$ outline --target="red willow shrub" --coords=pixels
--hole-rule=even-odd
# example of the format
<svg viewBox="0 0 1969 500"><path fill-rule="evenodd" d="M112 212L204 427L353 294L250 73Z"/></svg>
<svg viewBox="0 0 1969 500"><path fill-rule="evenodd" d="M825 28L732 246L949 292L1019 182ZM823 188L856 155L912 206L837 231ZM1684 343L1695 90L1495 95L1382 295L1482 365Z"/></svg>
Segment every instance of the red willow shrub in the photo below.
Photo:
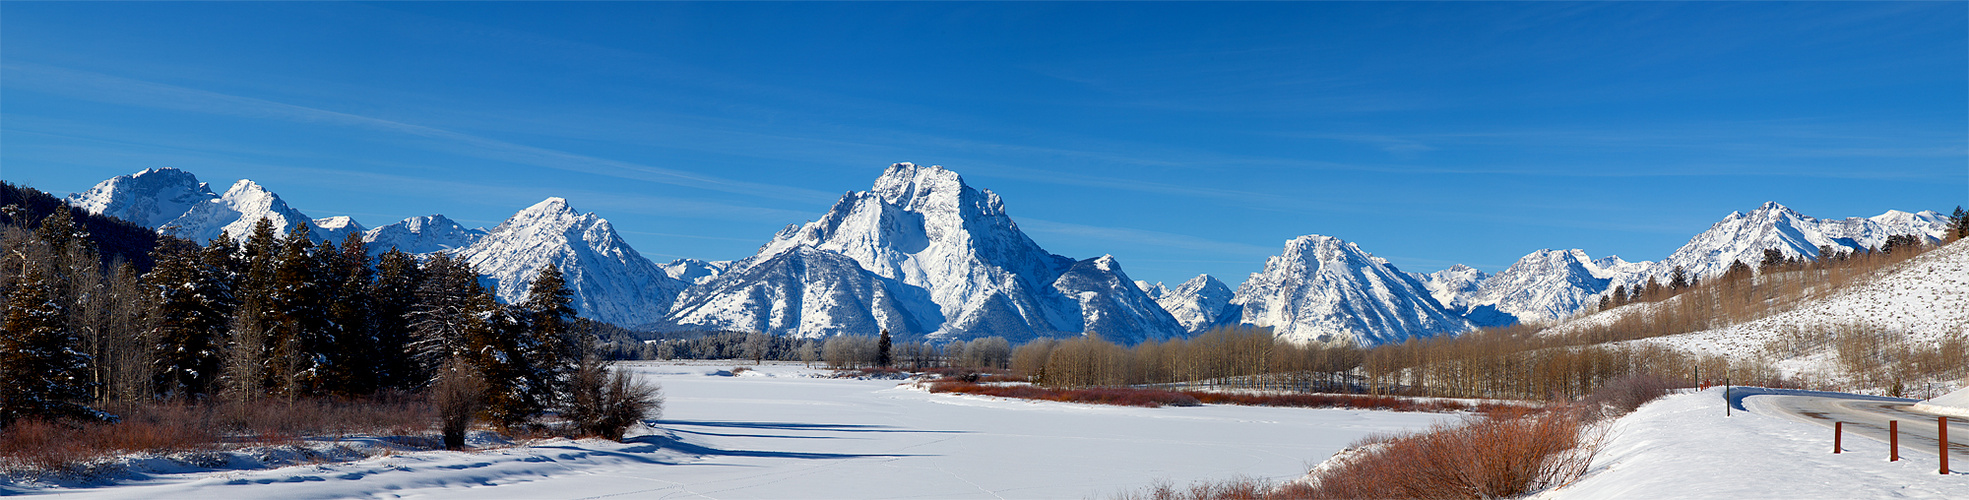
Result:
<svg viewBox="0 0 1969 500"><path fill-rule="evenodd" d="M942 381L930 384L929 392L972 394L1011 398L1108 405L1145 407L1178 406L1195 406L1200 404L1194 397L1181 393L1157 390L1122 388L1056 389L1028 385L984 385L960 381Z"/></svg>
<svg viewBox="0 0 1969 500"><path fill-rule="evenodd" d="M1306 498L1489 498L1514 497L1563 485L1583 475L1600 446L1599 435L1587 429L1583 416L1567 407L1544 410L1496 413L1454 424L1438 424L1425 432L1364 440L1356 445L1369 447L1360 457L1322 473L1310 487L1292 488L1292 496Z"/></svg>
<svg viewBox="0 0 1969 500"><path fill-rule="evenodd" d="M1439 424L1424 432L1372 437L1355 443L1348 459L1327 465L1309 481L1279 483L1243 478L1193 484L1188 489L1161 484L1116 497L1133 500L1363 499L1509 498L1561 486L1581 476L1600 447L1599 434L1587 426L1578 411L1563 406L1548 409L1506 408L1458 423Z"/></svg>
<svg viewBox="0 0 1969 500"><path fill-rule="evenodd" d="M1465 411L1491 412L1504 405L1494 405L1488 404L1474 405L1448 400L1422 400L1392 396L1327 394L1292 394L1276 395L1238 394L1186 391L1182 393L1192 396L1203 403L1254 406L1318 408L1342 408L1401 411L1442 412Z"/></svg>

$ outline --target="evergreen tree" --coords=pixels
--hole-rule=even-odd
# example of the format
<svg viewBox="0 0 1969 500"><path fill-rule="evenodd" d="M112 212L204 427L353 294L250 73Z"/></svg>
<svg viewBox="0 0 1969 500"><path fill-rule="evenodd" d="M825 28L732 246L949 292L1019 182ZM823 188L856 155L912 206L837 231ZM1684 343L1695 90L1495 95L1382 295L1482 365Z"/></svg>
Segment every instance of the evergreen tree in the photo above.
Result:
<svg viewBox="0 0 1969 500"><path fill-rule="evenodd" d="M1677 265L1672 270L1670 282L1668 286L1671 291L1680 291L1690 287L1687 271L1683 266Z"/></svg>
<svg viewBox="0 0 1969 500"><path fill-rule="evenodd" d="M1759 266L1759 271L1767 271L1786 264L1788 260L1782 251L1778 249L1773 248L1763 250L1763 258Z"/></svg>
<svg viewBox="0 0 1969 500"><path fill-rule="evenodd" d="M1953 235L1954 239L1959 239L1969 237L1969 212L1965 212L1963 207L1957 206L1950 217L1952 223Z"/></svg>
<svg viewBox="0 0 1969 500"><path fill-rule="evenodd" d="M335 246L323 245L320 258L331 266L323 278L334 288L329 294L328 315L332 320L327 329L333 339L325 346L330 362L330 383L326 388L330 393L344 395L360 395L374 393L382 384L377 365L385 350L375 333L378 320L374 316L374 307L369 293L373 285L375 272L370 265L366 246L360 234L350 233L337 253L331 253Z"/></svg>
<svg viewBox="0 0 1969 500"><path fill-rule="evenodd" d="M1617 285L1612 294L1612 306L1617 307L1625 304L1629 302L1629 295L1625 286L1626 285Z"/></svg>
<svg viewBox="0 0 1969 500"><path fill-rule="evenodd" d="M890 333L887 329L882 329L878 339L877 352L877 365L885 368L891 366L893 361L892 352L892 341Z"/></svg>
<svg viewBox="0 0 1969 500"><path fill-rule="evenodd" d="M256 222L243 245L239 247L234 271L238 304L229 326L226 377L228 386L240 399L252 399L266 395L269 389L276 386L275 379L278 372L269 364L274 358L273 334L270 330L274 325L273 283L282 241L270 220L263 218Z"/></svg>
<svg viewBox="0 0 1969 500"><path fill-rule="evenodd" d="M0 428L26 418L72 419L103 419L108 417L81 403L91 395L87 377L88 357L77 349L79 341L68 328L67 307L54 296L46 242L34 241L26 252L14 247L7 250L19 253L18 263L20 272L7 294L4 323L0 323Z"/></svg>
<svg viewBox="0 0 1969 500"><path fill-rule="evenodd" d="M407 317L411 335L410 353L425 382L429 382L441 365L455 358L471 358L471 337L489 328L479 314L481 307L474 299L484 293L469 265L447 254L440 253L432 256L420 266L416 301Z"/></svg>
<svg viewBox="0 0 1969 500"><path fill-rule="evenodd" d="M537 274L529 289L527 296L517 307L531 337L531 351L523 354L534 366L532 376L539 379L534 384L543 393L536 398L544 403L554 401L555 395L564 392L565 385L579 361L585 357L590 340L578 338L574 328L573 293L567 289L564 276L556 264L550 263Z"/></svg>
<svg viewBox="0 0 1969 500"><path fill-rule="evenodd" d="M152 271L143 278L153 321L149 337L155 341L152 370L159 394L193 398L213 393L222 367L222 343L232 315L231 293L222 273L227 271L209 264L209 253L225 253L231 244L216 238L206 251L168 244L158 246Z"/></svg>
<svg viewBox="0 0 1969 500"><path fill-rule="evenodd" d="M272 349L268 362L274 373L269 388L276 394L291 397L320 393L327 380L329 361L325 354L334 338L328 330L327 297L319 275L322 267L314 250L315 245L308 237L308 225L298 222L283 241L277 258L268 297L269 343Z"/></svg>
<svg viewBox="0 0 1969 500"><path fill-rule="evenodd" d="M426 381L419 378L415 362L410 355L411 330L409 324L412 311L417 304L418 291L422 278L416 260L408 254L393 249L378 258L375 278L366 294L370 299L375 321L372 332L376 347L372 364L375 370L379 387L412 388L421 386Z"/></svg>
<svg viewBox="0 0 1969 500"><path fill-rule="evenodd" d="M1734 281L1751 277L1753 273L1749 265L1741 260L1735 260L1726 271L1723 275L1723 279L1727 281Z"/></svg>

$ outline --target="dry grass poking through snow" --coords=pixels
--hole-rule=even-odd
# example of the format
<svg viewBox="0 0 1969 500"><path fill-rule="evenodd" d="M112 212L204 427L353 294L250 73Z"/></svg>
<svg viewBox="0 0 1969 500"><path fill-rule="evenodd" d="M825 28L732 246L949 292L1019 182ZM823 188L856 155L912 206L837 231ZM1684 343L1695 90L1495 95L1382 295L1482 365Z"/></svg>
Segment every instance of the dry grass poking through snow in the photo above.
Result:
<svg viewBox="0 0 1969 500"><path fill-rule="evenodd" d="M1676 384L1661 377L1644 374L1624 377L1610 382L1578 404L1552 405L1540 408L1493 406L1460 422L1438 424L1422 432L1377 436L1361 440L1315 468L1302 480L1280 484L1247 478L1193 484L1185 487L1162 483L1117 497L1130 500L1363 499L1514 498L1568 484L1580 478L1602 448L1606 426L1593 423L1628 413L1642 405L1669 393Z"/></svg>
<svg viewBox="0 0 1969 500"><path fill-rule="evenodd" d="M1588 427L1582 415L1567 405L1549 408L1491 412L1457 423L1440 424L1418 433L1371 437L1356 443L1303 481L1278 484L1245 478L1179 487L1165 483L1118 497L1124 499L1163 500L1488 498L1514 497L1568 483L1583 475L1599 447L1599 435Z"/></svg>
<svg viewBox="0 0 1969 500"><path fill-rule="evenodd" d="M0 431L0 470L62 472L121 454L145 452L159 454L186 451L219 450L234 446L298 443L304 436L347 436L351 435L420 436L429 434L435 411L421 398L400 396L353 400L315 399L291 401L262 400L247 404L228 403L191 405L164 403L143 404L109 409L122 418L116 423L60 423L23 420Z"/></svg>

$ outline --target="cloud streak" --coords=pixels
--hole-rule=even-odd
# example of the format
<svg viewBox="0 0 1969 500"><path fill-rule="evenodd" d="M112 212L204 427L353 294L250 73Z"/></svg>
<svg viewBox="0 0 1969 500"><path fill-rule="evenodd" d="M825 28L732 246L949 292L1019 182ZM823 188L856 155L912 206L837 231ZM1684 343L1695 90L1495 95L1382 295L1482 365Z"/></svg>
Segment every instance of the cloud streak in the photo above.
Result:
<svg viewBox="0 0 1969 500"><path fill-rule="evenodd" d="M451 152L500 161L566 171L672 185L743 195L806 202L820 202L832 198L835 194L815 190L744 181L509 142L437 128L260 99L44 65L13 62L0 67L8 74L8 86L99 102L249 118L366 129L437 140Z"/></svg>

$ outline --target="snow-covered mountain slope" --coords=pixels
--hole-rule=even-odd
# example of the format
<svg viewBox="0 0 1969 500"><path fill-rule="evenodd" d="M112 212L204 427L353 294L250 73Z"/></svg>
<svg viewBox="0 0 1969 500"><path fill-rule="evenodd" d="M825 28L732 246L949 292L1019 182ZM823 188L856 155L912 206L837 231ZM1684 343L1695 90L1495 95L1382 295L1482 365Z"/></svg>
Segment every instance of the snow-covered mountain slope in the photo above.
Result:
<svg viewBox="0 0 1969 500"><path fill-rule="evenodd" d="M1818 258L1821 246L1837 251L1861 251L1881 246L1891 235L1914 234L1936 243L1946 232L1947 218L1934 211L1912 213L1892 210L1872 218L1818 219L1803 215L1771 201L1748 213L1733 212L1661 261L1628 262L1614 256L1592 259L1580 250L1540 250L1527 255L1505 271L1490 277L1463 265L1417 277L1427 285L1438 302L1453 311L1460 311L1476 320L1474 309L1488 305L1521 321L1548 322L1559 320L1596 306L1598 297L1619 286L1629 289L1646 284L1650 277L1665 285L1676 266L1682 266L1693 280L1717 277L1738 259L1755 267L1762 259L1764 249L1776 248L1791 257Z"/></svg>
<svg viewBox="0 0 1969 500"><path fill-rule="evenodd" d="M888 329L891 333L931 331L943 321L927 291L864 271L856 262L839 253L798 246L785 251L753 257L763 261L734 263L734 270L687 289L677 300L668 322L689 329L751 331L810 338L844 334L868 334Z"/></svg>
<svg viewBox="0 0 1969 500"><path fill-rule="evenodd" d="M1241 319L1241 307L1231 304L1236 292L1217 279L1206 274L1201 274L1171 289L1163 289L1161 284L1155 284L1160 294L1151 294L1163 308L1171 314L1191 334L1201 333L1216 327L1235 324Z"/></svg>
<svg viewBox="0 0 1969 500"><path fill-rule="evenodd" d="M724 272L732 263L728 261L718 261L710 262L694 259L683 258L675 260L669 263L659 265L671 278L694 284L708 280Z"/></svg>
<svg viewBox="0 0 1969 500"><path fill-rule="evenodd" d="M223 233L243 242L259 219L269 219L279 234L286 234L297 222L310 225L310 239L317 241L337 239L352 229L360 231L360 226L345 217L323 219L338 226L331 228L320 227L313 219L286 204L279 196L250 180L243 179L236 182L223 195L215 195L207 185L188 172L173 168L156 168L105 180L87 191L71 195L67 202L95 214L113 216L157 229L161 232L203 243Z"/></svg>
<svg viewBox="0 0 1969 500"><path fill-rule="evenodd" d="M1469 300L1469 305L1491 305L1521 321L1547 323L1568 317L1585 308L1596 305L1597 295L1605 291L1611 281L1603 270L1581 250L1556 250L1544 249L1527 255L1502 272L1483 280L1478 290Z"/></svg>
<svg viewBox="0 0 1969 500"><path fill-rule="evenodd" d="M398 222L365 231L363 238L371 254L383 254L393 249L412 254L421 254L466 248L487 234L484 229L469 229L440 214L412 217Z"/></svg>
<svg viewBox="0 0 1969 500"><path fill-rule="evenodd" d="M311 222L315 227L319 228L325 240L340 243L350 234L363 235L368 230L349 216L334 216L320 219L315 219Z"/></svg>
<svg viewBox="0 0 1969 500"><path fill-rule="evenodd" d="M1114 293L1118 290L1138 289L1110 254L1077 262L1052 283L1053 288L1069 297L1078 299L1083 321L1083 331L1114 341L1129 344L1152 340L1159 341L1186 336L1189 330L1146 293Z"/></svg>
<svg viewBox="0 0 1969 500"><path fill-rule="evenodd" d="M885 170L869 191L847 193L819 220L782 230L753 257L732 264L725 273L696 285L711 290L753 290L743 281L792 271L750 269L757 266L788 266L817 259L774 259L777 254L804 248L839 254L873 275L925 292L936 311L912 311L908 316L937 320L916 325L920 330L891 329L893 334L944 339L964 339L997 335L1016 341L1081 333L1090 328L1085 304L1100 304L1102 318L1169 316L1138 288L1113 266L1074 270L1075 282L1062 286L1077 293L1069 297L1054 283L1077 264L1074 260L1046 252L1024 234L1006 213L1000 198L992 192L967 186L957 173L940 167L898 163ZM796 327L790 316L761 313L768 310L818 310L865 307L858 303L806 303L807 293L782 296L801 303L781 304L769 301L762 295L709 300L689 311L678 309L670 320L678 325L731 324L750 318L782 318L766 329L783 332ZM1145 323L1170 330L1102 333L1117 342L1182 335L1181 327L1172 319ZM833 317L855 316L846 311L826 314ZM905 307L930 307L924 304L905 303ZM1105 288L1089 289L1091 283L1102 283ZM1083 298L1088 292L1105 297ZM821 335L800 330L801 336Z"/></svg>
<svg viewBox="0 0 1969 500"><path fill-rule="evenodd" d="M574 297L574 307L581 315L614 324L632 326L658 322L687 283L670 277L666 272L637 253L621 239L606 220L594 214L574 211L563 198L554 197L522 210L468 246L452 251L482 274L496 280L496 297L509 303L523 300L539 270L552 262L560 268Z"/></svg>
<svg viewBox="0 0 1969 500"><path fill-rule="evenodd" d="M1841 251L1862 251L1883 246L1890 235L1917 234L1927 239L1929 243L1939 242L1946 230L1947 218L1934 211L1914 213L1891 211L1871 218L1819 219L1803 215L1775 202L1767 202L1749 213L1734 212L1688 242L1649 270L1656 276L1663 276L1676 266L1682 266L1693 275L1702 278L1719 275L1738 259L1755 267L1762 259L1764 249L1778 249L1788 257L1803 257L1816 260L1822 246Z"/></svg>
<svg viewBox="0 0 1969 500"><path fill-rule="evenodd" d="M1253 274L1238 288L1233 303L1242 306L1242 323L1271 328L1279 338L1300 342L1349 343L1366 346L1466 331L1472 324L1444 310L1422 283L1350 243L1329 236L1307 235L1288 241L1281 255L1268 258L1264 270Z"/></svg>
<svg viewBox="0 0 1969 500"><path fill-rule="evenodd" d="M206 183L201 182L191 173L175 168L154 168L132 174L119 176L100 182L87 191L70 195L67 199L68 203L93 214L115 217L143 226L153 228L166 227L199 205L209 203L218 197Z"/></svg>
<svg viewBox="0 0 1969 500"><path fill-rule="evenodd" d="M1458 264L1433 273L1411 273L1412 277L1423 283L1438 303L1449 309L1466 309L1477 293L1481 284L1490 276L1486 273L1468 266Z"/></svg>

